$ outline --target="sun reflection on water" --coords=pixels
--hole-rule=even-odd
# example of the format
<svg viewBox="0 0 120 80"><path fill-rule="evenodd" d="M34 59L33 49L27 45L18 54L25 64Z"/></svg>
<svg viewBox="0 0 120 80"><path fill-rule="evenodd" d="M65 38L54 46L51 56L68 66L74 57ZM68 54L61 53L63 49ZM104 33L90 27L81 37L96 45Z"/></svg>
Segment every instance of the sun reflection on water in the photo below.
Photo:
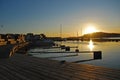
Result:
<svg viewBox="0 0 120 80"><path fill-rule="evenodd" d="M89 46L90 51L92 51L94 47L93 41L91 39L89 42L88 48Z"/></svg>

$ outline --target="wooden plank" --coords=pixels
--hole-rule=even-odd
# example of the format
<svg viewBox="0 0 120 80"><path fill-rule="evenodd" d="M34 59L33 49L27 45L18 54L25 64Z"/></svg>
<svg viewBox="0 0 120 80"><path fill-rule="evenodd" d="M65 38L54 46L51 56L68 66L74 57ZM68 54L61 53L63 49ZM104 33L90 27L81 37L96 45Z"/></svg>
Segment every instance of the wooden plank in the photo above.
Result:
<svg viewBox="0 0 120 80"><path fill-rule="evenodd" d="M97 66L81 64L72 63L68 62L62 63L60 61L52 60L41 58L37 58L23 55L17 54L16 55L8 59L1 59L0 66L0 75L1 79L6 80L10 78L10 79L25 80L120 80L120 70L106 68ZM4 78L5 77L7 78Z"/></svg>

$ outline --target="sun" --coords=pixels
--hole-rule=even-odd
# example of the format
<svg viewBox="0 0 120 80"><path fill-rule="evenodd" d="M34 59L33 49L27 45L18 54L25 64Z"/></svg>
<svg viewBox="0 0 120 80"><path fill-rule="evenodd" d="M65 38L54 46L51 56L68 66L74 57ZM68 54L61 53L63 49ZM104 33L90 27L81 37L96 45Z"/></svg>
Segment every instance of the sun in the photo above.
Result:
<svg viewBox="0 0 120 80"><path fill-rule="evenodd" d="M85 29L84 34L87 34L97 32L97 30L94 25L88 25Z"/></svg>

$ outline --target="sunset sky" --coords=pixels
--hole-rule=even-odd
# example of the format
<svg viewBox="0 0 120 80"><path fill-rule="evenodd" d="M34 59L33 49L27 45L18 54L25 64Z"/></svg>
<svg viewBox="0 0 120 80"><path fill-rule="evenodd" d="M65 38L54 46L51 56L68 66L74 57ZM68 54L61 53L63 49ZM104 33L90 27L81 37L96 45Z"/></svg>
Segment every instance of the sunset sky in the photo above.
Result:
<svg viewBox="0 0 120 80"><path fill-rule="evenodd" d="M78 31L78 33L79 35L84 34L86 27L89 27L86 25L94 25L97 31L106 32L113 32L120 33L120 0L0 0L0 33L29 33L29 32L37 34L43 33L47 35L48 36L60 36L60 25L62 28L62 35L63 37L68 36L76 36Z"/></svg>

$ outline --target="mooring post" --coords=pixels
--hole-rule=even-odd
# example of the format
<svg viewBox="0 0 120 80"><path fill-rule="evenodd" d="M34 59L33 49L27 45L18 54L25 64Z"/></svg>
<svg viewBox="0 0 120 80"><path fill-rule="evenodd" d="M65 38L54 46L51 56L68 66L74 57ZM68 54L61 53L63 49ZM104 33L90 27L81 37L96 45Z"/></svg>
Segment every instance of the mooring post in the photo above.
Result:
<svg viewBox="0 0 120 80"><path fill-rule="evenodd" d="M75 52L79 52L79 49L76 49Z"/></svg>
<svg viewBox="0 0 120 80"><path fill-rule="evenodd" d="M60 45L61 49L65 49L65 45L61 45L61 47Z"/></svg>
<svg viewBox="0 0 120 80"><path fill-rule="evenodd" d="M94 57L93 55L94 59L102 59L102 52L100 51L97 51L93 52Z"/></svg>
<svg viewBox="0 0 120 80"><path fill-rule="evenodd" d="M65 51L70 51L70 47L68 45L65 49Z"/></svg>

